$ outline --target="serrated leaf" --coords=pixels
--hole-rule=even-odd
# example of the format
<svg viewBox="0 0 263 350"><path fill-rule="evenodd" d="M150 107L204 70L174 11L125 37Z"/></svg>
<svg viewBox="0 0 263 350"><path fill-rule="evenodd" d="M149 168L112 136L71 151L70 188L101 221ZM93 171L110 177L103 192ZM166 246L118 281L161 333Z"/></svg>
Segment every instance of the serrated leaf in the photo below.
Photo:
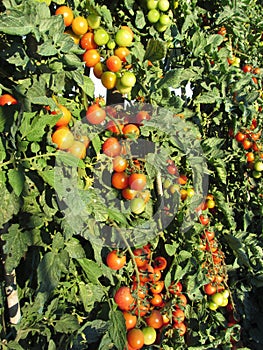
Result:
<svg viewBox="0 0 263 350"><path fill-rule="evenodd" d="M144 27L146 24L145 18L144 14L142 10L138 10L136 11L135 24L136 28L140 29L144 28Z"/></svg>
<svg viewBox="0 0 263 350"><path fill-rule="evenodd" d="M114 343L114 344L118 350L123 350L125 346L126 340L126 329L125 325L124 318L121 311L117 310L111 310L109 314L110 323L109 324L109 333L111 338Z"/></svg>
<svg viewBox="0 0 263 350"><path fill-rule="evenodd" d="M68 242L64 243L66 244L65 250L66 249L68 253L70 258L76 259L85 258L85 252L78 239L74 238L71 238Z"/></svg>
<svg viewBox="0 0 263 350"><path fill-rule="evenodd" d="M83 259L77 259L77 260L87 277L90 282L96 285L99 284L100 286L100 283L98 279L102 276L102 271L100 267L99 267L97 263L91 260L86 258L81 258Z"/></svg>
<svg viewBox="0 0 263 350"><path fill-rule="evenodd" d="M53 44L53 40L48 40L46 41L38 47L38 53L42 56L53 56L57 54L58 52L59 51L55 48Z"/></svg>
<svg viewBox="0 0 263 350"><path fill-rule="evenodd" d="M82 301L84 308L86 312L90 312L94 306L95 301L96 302L101 302L103 298L105 295L102 288L99 286L89 283L91 284L85 284L81 283L80 285L79 283L79 289L80 297Z"/></svg>
<svg viewBox="0 0 263 350"><path fill-rule="evenodd" d="M97 134L96 136L92 138L92 145L96 153L96 154L100 153L100 152L102 145L100 137Z"/></svg>
<svg viewBox="0 0 263 350"><path fill-rule="evenodd" d="M70 314L64 314L66 315L62 315L62 316L59 320L55 322L55 324L54 328L56 332L70 334L73 332L77 331L79 328L80 327L77 319L77 316Z"/></svg>
<svg viewBox="0 0 263 350"><path fill-rule="evenodd" d="M33 31L33 27L31 23L28 23L27 19L23 15L23 13L21 13L21 17L15 17L11 15L9 15L3 14L0 18L0 32L2 32L11 35L17 35L21 36L26 35Z"/></svg>
<svg viewBox="0 0 263 350"><path fill-rule="evenodd" d="M24 186L25 176L24 178L24 173L19 169L9 169L8 172L8 178L9 182L13 189L16 195L19 196L22 192Z"/></svg>
<svg viewBox="0 0 263 350"><path fill-rule="evenodd" d="M228 223L232 230L236 228L236 222L234 218L234 214L231 206L230 206L222 192L219 191L215 191L214 194L216 204L221 211L223 212L224 216Z"/></svg>
<svg viewBox="0 0 263 350"><path fill-rule="evenodd" d="M1 239L5 242L3 248L4 255L6 255L5 265L6 271L10 272L17 267L21 259L24 255L28 248L32 243L32 237L31 233L26 231L22 232L18 224L14 224L9 228L7 233L1 235Z"/></svg>
<svg viewBox="0 0 263 350"><path fill-rule="evenodd" d="M95 89L94 83L91 78L85 75L83 77L83 82L80 86L87 95L88 96L92 98L94 97L94 93Z"/></svg>
<svg viewBox="0 0 263 350"><path fill-rule="evenodd" d="M166 48L165 43L162 42L162 41L155 39L150 39L147 44L146 51L145 50L144 60L150 60L151 62L158 61L165 57L167 49Z"/></svg>
<svg viewBox="0 0 263 350"><path fill-rule="evenodd" d="M110 219L117 222L125 225L126 223L127 225L127 220L125 215L122 213L116 210L110 209L108 209L108 213L109 219Z"/></svg>
<svg viewBox="0 0 263 350"><path fill-rule="evenodd" d="M4 182L0 181L0 191L2 200L4 204L1 209L0 212L0 227L1 229L4 225L6 223L15 215L19 212L20 207L20 203L19 199L14 192L10 193L6 187ZM3 172L0 172L1 176L1 180L3 180L5 177Z"/></svg>

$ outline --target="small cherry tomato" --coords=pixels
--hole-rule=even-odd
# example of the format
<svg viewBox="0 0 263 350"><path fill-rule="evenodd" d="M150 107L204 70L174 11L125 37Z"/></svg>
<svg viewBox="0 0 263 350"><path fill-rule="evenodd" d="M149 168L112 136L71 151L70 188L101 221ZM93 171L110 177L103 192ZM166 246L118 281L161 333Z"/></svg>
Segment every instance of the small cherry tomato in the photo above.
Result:
<svg viewBox="0 0 263 350"><path fill-rule="evenodd" d="M124 255L119 254L117 250L112 250L114 251L109 252L106 258L106 260L107 266L114 270L118 270L122 268L126 263L126 256Z"/></svg>
<svg viewBox="0 0 263 350"><path fill-rule="evenodd" d="M164 270L167 266L167 261L163 256L159 256L155 258L154 259L153 265L155 269Z"/></svg>

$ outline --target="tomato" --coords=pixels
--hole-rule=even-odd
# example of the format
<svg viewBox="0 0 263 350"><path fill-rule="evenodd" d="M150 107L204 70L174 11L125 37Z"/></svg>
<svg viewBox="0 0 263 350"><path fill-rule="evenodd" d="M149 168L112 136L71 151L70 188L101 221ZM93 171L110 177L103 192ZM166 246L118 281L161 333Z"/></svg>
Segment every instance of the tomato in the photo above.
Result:
<svg viewBox="0 0 263 350"><path fill-rule="evenodd" d="M82 36L80 40L80 44L81 48L86 49L84 50L96 49L98 47L94 40L94 33L92 32L87 32Z"/></svg>
<svg viewBox="0 0 263 350"><path fill-rule="evenodd" d="M149 327L144 327L142 330L144 337L144 343L145 345L149 345L153 344L156 340L157 335L156 330L152 327L147 326Z"/></svg>
<svg viewBox="0 0 263 350"><path fill-rule="evenodd" d="M147 0L146 6L147 4L147 9L149 10L157 8L158 2L158 0Z"/></svg>
<svg viewBox="0 0 263 350"><path fill-rule="evenodd" d="M173 324L173 328L178 330L180 336L183 336L186 332L187 329L185 324L182 322L176 322Z"/></svg>
<svg viewBox="0 0 263 350"><path fill-rule="evenodd" d="M127 334L127 338L128 344L132 347L136 349L140 349L143 347L144 343L144 336L143 332L139 329L137 328L132 328L134 329L129 330Z"/></svg>
<svg viewBox="0 0 263 350"><path fill-rule="evenodd" d="M80 36L75 34L75 33L70 29L67 30L63 33L69 35L76 45L78 45L80 41Z"/></svg>
<svg viewBox="0 0 263 350"><path fill-rule="evenodd" d="M143 199L141 198L133 198L130 202L130 206L131 212L137 215L138 215L144 212L145 208L145 203Z"/></svg>
<svg viewBox="0 0 263 350"><path fill-rule="evenodd" d="M158 294L162 292L164 288L164 281L162 280L160 280L155 282L151 285L150 289L153 294Z"/></svg>
<svg viewBox="0 0 263 350"><path fill-rule="evenodd" d="M161 294L155 293L152 297L150 301L151 305L159 307L163 305L164 301L163 302L163 298Z"/></svg>
<svg viewBox="0 0 263 350"><path fill-rule="evenodd" d="M168 11L170 5L168 0L159 0L158 2L158 6L159 10L164 12L167 11Z"/></svg>
<svg viewBox="0 0 263 350"><path fill-rule="evenodd" d="M204 290L205 294L210 295L211 295L215 294L217 290L216 285L212 283L207 283L209 284L204 285Z"/></svg>
<svg viewBox="0 0 263 350"><path fill-rule="evenodd" d="M145 174L136 173L132 173L129 178L129 184L130 188L135 190L137 191L141 191L145 188L147 180L147 179Z"/></svg>
<svg viewBox="0 0 263 350"><path fill-rule="evenodd" d="M127 173L123 172L114 172L111 179L111 183L114 188L121 190L127 187L128 185L128 179L129 175Z"/></svg>
<svg viewBox="0 0 263 350"><path fill-rule="evenodd" d="M240 132L239 132L235 135L235 139L239 142L241 142L246 139L246 135L244 133Z"/></svg>
<svg viewBox="0 0 263 350"><path fill-rule="evenodd" d="M153 281L156 282L160 280L161 280L162 276L162 273L160 269L154 268L154 272Z"/></svg>
<svg viewBox="0 0 263 350"><path fill-rule="evenodd" d="M246 139L242 141L243 148L246 150L250 149L252 146L252 142L248 139Z"/></svg>
<svg viewBox="0 0 263 350"><path fill-rule="evenodd" d="M147 317L146 316L145 320L148 326L155 328L153 329L158 329L162 327L163 323L163 317L160 311L158 310L152 310L151 314Z"/></svg>
<svg viewBox="0 0 263 350"><path fill-rule="evenodd" d="M243 72L247 73L252 71L252 66L248 64L245 64L242 68Z"/></svg>
<svg viewBox="0 0 263 350"><path fill-rule="evenodd" d="M78 137L78 141L82 142L85 146L86 148L88 147L90 143L90 139L85 135L81 135Z"/></svg>
<svg viewBox="0 0 263 350"><path fill-rule="evenodd" d="M72 146L72 145L74 141L74 137L72 133L69 129L68 127L60 127L62 128L58 128L52 135L52 142L56 144L58 148L59 149L63 150L67 149Z"/></svg>
<svg viewBox="0 0 263 350"><path fill-rule="evenodd" d="M117 45L123 47L121 46L128 47L132 45L133 38L133 35L130 30L124 29L119 29L116 34L115 37L115 41Z"/></svg>
<svg viewBox="0 0 263 350"><path fill-rule="evenodd" d="M211 301L219 306L221 306L222 302L223 304L224 298L224 297L222 293L217 292L215 293L211 296Z"/></svg>
<svg viewBox="0 0 263 350"><path fill-rule="evenodd" d="M83 16L78 16L73 19L71 26L73 32L77 35L84 35L88 30L88 23L86 19L87 18L81 17Z"/></svg>
<svg viewBox="0 0 263 350"><path fill-rule="evenodd" d="M120 80L122 85L129 87L133 87L135 85L136 81L136 77L134 73L132 72L127 71L125 72L124 72L121 78L121 80Z"/></svg>
<svg viewBox="0 0 263 350"><path fill-rule="evenodd" d="M137 316L132 314L132 313L126 311L122 311L124 312L122 313L125 320L126 329L128 330L131 329L135 327L137 322Z"/></svg>
<svg viewBox="0 0 263 350"><path fill-rule="evenodd" d="M183 322L185 318L185 314L183 310L179 308L175 308L177 309L172 313L174 323L175 322L179 322L177 323Z"/></svg>
<svg viewBox="0 0 263 350"><path fill-rule="evenodd" d="M259 160L255 162L254 166L254 170L258 172L262 172L263 170L263 162Z"/></svg>
<svg viewBox="0 0 263 350"><path fill-rule="evenodd" d="M102 62L99 62L95 64L93 68L93 72L95 77L99 79L100 79L104 71L104 66Z"/></svg>
<svg viewBox="0 0 263 350"><path fill-rule="evenodd" d="M133 311L137 316L144 317L149 311L151 305L150 304L149 300L145 299L138 299L135 308L134 307Z"/></svg>
<svg viewBox="0 0 263 350"><path fill-rule="evenodd" d="M140 267L138 268L145 266L148 262L149 261L147 252L143 249L145 248L137 248L133 250L133 252L134 256L137 267Z"/></svg>
<svg viewBox="0 0 263 350"><path fill-rule="evenodd" d="M186 184L188 179L186 175L182 174L181 173L177 181L180 185L182 185Z"/></svg>
<svg viewBox="0 0 263 350"><path fill-rule="evenodd" d="M116 172L123 172L127 167L127 163L128 165L127 159L124 158L120 156L118 156L113 159L113 170Z"/></svg>
<svg viewBox="0 0 263 350"><path fill-rule="evenodd" d="M180 192L180 196L181 200L185 200L186 199L188 194L187 195L187 190L183 189L181 189ZM171 190L170 192L172 193Z"/></svg>
<svg viewBox="0 0 263 350"><path fill-rule="evenodd" d="M193 188L187 188L187 197L192 198L194 196L195 192Z"/></svg>
<svg viewBox="0 0 263 350"><path fill-rule="evenodd" d="M211 231L205 230L203 236L202 234L202 238L209 240L207 241L211 241L213 240L215 236L215 232L213 231Z"/></svg>
<svg viewBox="0 0 263 350"><path fill-rule="evenodd" d="M246 154L247 162L253 162L255 159L254 153L253 152L249 152L247 153Z"/></svg>
<svg viewBox="0 0 263 350"><path fill-rule="evenodd" d="M116 44L114 40L113 39L109 39L109 41L107 43L107 47L108 49L113 50L116 46Z"/></svg>
<svg viewBox="0 0 263 350"><path fill-rule="evenodd" d="M142 282L146 282L153 281L154 275L154 271L153 267L149 264L147 262L147 264L139 268L139 274L141 283Z"/></svg>
<svg viewBox="0 0 263 350"><path fill-rule="evenodd" d="M132 295L129 287L125 286L121 286L117 291L114 296L114 300L120 309L120 310L125 311L129 311L132 307L134 303L135 300Z"/></svg>
<svg viewBox="0 0 263 350"><path fill-rule="evenodd" d="M175 307L180 308L184 308L187 304L187 299L185 295L181 293L177 293L176 295L175 302L176 300Z"/></svg>
<svg viewBox="0 0 263 350"><path fill-rule="evenodd" d="M92 49L88 50L84 53L82 58L85 63L86 66L90 68L93 67L100 62L100 56L99 52L95 49Z"/></svg>
<svg viewBox="0 0 263 350"><path fill-rule="evenodd" d="M73 11L67 6L61 6L57 8L55 12L55 15L62 15L63 17L64 23L66 27L71 25L74 17Z"/></svg>
<svg viewBox="0 0 263 350"><path fill-rule="evenodd" d="M208 304L208 308L213 311L217 310L218 306L218 305L211 301L209 301Z"/></svg>
<svg viewBox="0 0 263 350"><path fill-rule="evenodd" d="M160 17L160 12L156 9L153 9L149 10L149 11L147 15L147 19L148 17L149 22L153 24L153 23L157 23Z"/></svg>
<svg viewBox="0 0 263 350"><path fill-rule="evenodd" d="M119 92L123 95L130 93L132 89L132 87L130 87L122 85L121 80L119 77L117 80L116 87L118 91L119 89Z"/></svg>
<svg viewBox="0 0 263 350"><path fill-rule="evenodd" d="M170 15L165 14L161 14L159 20L160 25L163 26L168 26L170 24L171 20L169 16Z"/></svg>
<svg viewBox="0 0 263 350"><path fill-rule="evenodd" d="M210 199L206 201L206 205L208 209L213 209L214 208L216 204L214 200Z"/></svg>
<svg viewBox="0 0 263 350"><path fill-rule="evenodd" d="M93 125L97 125L102 123L105 120L106 116L106 111L97 104L95 103L88 107L88 108L86 112L86 118L89 123Z"/></svg>
<svg viewBox="0 0 263 350"><path fill-rule="evenodd" d="M201 224L205 226L208 225L209 221L210 221L209 217L205 216L201 214L199 217L199 220Z"/></svg>
<svg viewBox="0 0 263 350"><path fill-rule="evenodd" d="M83 159L86 157L86 147L84 143L80 141L76 140L75 140L72 145L68 148L68 152L75 156L76 158Z"/></svg>
<svg viewBox="0 0 263 350"><path fill-rule="evenodd" d="M106 139L102 146L103 153L107 155L108 156L112 157L116 157L116 156L120 155L121 149L121 145L118 140L118 139L114 137L109 137L111 138Z"/></svg>
<svg viewBox="0 0 263 350"><path fill-rule="evenodd" d="M132 294L136 293L136 297L140 299L145 299L145 298L148 293L148 288L146 283L140 281L139 283L135 281L134 281L132 285L132 290L134 293Z"/></svg>
<svg viewBox="0 0 263 350"><path fill-rule="evenodd" d="M71 112L64 106L60 104L58 105L59 111L54 112L60 114L62 114L61 118L56 122L56 125L57 127L66 126L68 125L72 117Z"/></svg>
<svg viewBox="0 0 263 350"><path fill-rule="evenodd" d="M113 55L108 58L107 57L106 64L106 65L109 70L113 72L117 72L121 69L122 65L122 61L121 60L118 56L114 55Z"/></svg>
<svg viewBox="0 0 263 350"><path fill-rule="evenodd" d="M117 78L116 74L114 72L110 71L106 71L102 73L101 78L102 85L107 89L111 90L112 89L116 86Z"/></svg>
<svg viewBox="0 0 263 350"><path fill-rule="evenodd" d="M104 28L98 28L95 32L94 36L94 40L97 45L100 46L106 45L110 38L109 34L107 32Z"/></svg>
<svg viewBox="0 0 263 350"><path fill-rule="evenodd" d="M126 124L123 129L122 132L123 133L125 137L130 138L137 138L140 134L140 129L134 124Z"/></svg>
<svg viewBox="0 0 263 350"><path fill-rule="evenodd" d="M225 27L224 26L220 28L218 32L219 35L225 36L227 33L227 31Z"/></svg>
<svg viewBox="0 0 263 350"><path fill-rule="evenodd" d="M118 270L122 268L126 263L126 257L125 255L121 255L116 251L118 250L114 250L110 252L109 252L106 258L106 262L108 267L114 270Z"/></svg>
<svg viewBox="0 0 263 350"><path fill-rule="evenodd" d="M129 31L132 36L133 38L134 36L134 35L133 31L130 27L126 25L122 25L121 28L122 29Z"/></svg>
<svg viewBox="0 0 263 350"><path fill-rule="evenodd" d="M138 192L127 187L128 188L123 189L122 192L122 197L127 200L131 200L135 198Z"/></svg>
<svg viewBox="0 0 263 350"><path fill-rule="evenodd" d="M119 47L114 50L114 54L120 58L122 62L126 62L126 57L130 54L130 50L126 47Z"/></svg>
<svg viewBox="0 0 263 350"><path fill-rule="evenodd" d="M168 289L171 294L176 294L181 292L183 288L182 284L179 280L177 283L173 282L172 283L169 287Z"/></svg>
<svg viewBox="0 0 263 350"><path fill-rule="evenodd" d="M163 313L165 314L162 314L163 320L163 326L168 325L171 321L167 313Z"/></svg>
<svg viewBox="0 0 263 350"><path fill-rule="evenodd" d="M0 96L0 106L9 105L13 105L18 103L18 102L12 95L8 94L4 94Z"/></svg>
<svg viewBox="0 0 263 350"><path fill-rule="evenodd" d="M151 118L150 114L146 111L142 111L144 110L140 111L136 114L136 115L135 119L137 124L142 125L143 125L143 121L148 120L152 119Z"/></svg>
<svg viewBox="0 0 263 350"><path fill-rule="evenodd" d="M167 266L167 261L164 257L160 256L159 256L155 258L153 264L154 268L160 270L164 270Z"/></svg>
<svg viewBox="0 0 263 350"><path fill-rule="evenodd" d="M89 27L89 28L94 29L95 29L99 28L101 20L101 17L99 15L91 13L91 14L88 15L87 20Z"/></svg>

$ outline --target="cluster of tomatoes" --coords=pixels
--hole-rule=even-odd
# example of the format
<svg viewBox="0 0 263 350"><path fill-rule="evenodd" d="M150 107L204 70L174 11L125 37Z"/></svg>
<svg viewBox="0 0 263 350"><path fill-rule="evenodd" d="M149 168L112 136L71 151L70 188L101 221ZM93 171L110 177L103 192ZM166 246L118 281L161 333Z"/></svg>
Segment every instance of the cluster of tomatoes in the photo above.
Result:
<svg viewBox="0 0 263 350"><path fill-rule="evenodd" d="M176 331L181 337L186 333L185 314L184 310L187 304L187 299L182 291L183 287L180 281L173 283L166 289L163 277L164 271L167 266L167 261L165 257L160 256L153 258L149 244L141 248L135 248L132 252L132 260L134 264L134 272L131 278L132 281L130 286L123 286L119 287L114 296L114 300L122 312L127 331L127 350L133 350L140 349L145 345L159 344L161 339L162 335L173 336ZM113 250L106 256L106 263L111 269L118 270L126 266L126 254Z"/></svg>
<svg viewBox="0 0 263 350"><path fill-rule="evenodd" d="M94 68L94 75L101 80L103 86L110 90L115 89L124 94L129 93L136 82L136 78L131 69L131 65L128 65L126 58L130 53L129 48L132 44L134 35L132 30L127 26L122 26L114 33L109 33L106 29L101 26L101 18L99 15L92 13L87 16L87 18L80 16L74 17L73 11L68 6L59 6L54 14L63 16L65 26L72 29L65 31L72 36L75 42L79 44L81 48L85 51L82 57L83 61L88 68Z"/></svg>
<svg viewBox="0 0 263 350"><path fill-rule="evenodd" d="M168 12L170 7L170 4L168 0L147 0L146 6L148 11L147 14L147 18L150 23L155 25L155 27L158 32L164 32L169 26L171 22L171 19Z"/></svg>
<svg viewBox="0 0 263 350"><path fill-rule="evenodd" d="M252 170L252 174L255 179L260 178L262 174L263 170L263 163L262 158L263 160L262 146L259 142L261 135L261 130L257 130L257 123L256 119L253 119L252 123L249 129L240 130L236 133L235 138L242 146L244 150L248 151L246 154L247 164L248 162L248 167Z"/></svg>

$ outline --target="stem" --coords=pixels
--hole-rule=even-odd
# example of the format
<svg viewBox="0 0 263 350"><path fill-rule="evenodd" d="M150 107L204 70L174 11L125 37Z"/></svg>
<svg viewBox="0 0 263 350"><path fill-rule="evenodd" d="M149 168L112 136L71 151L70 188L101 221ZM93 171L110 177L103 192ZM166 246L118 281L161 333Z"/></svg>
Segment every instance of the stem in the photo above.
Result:
<svg viewBox="0 0 263 350"><path fill-rule="evenodd" d="M5 290L7 298L7 302L9 314L9 319L11 324L18 324L21 318L21 315L20 306L17 287L16 280L16 273L14 268L11 273L5 273L5 279L6 283Z"/></svg>

